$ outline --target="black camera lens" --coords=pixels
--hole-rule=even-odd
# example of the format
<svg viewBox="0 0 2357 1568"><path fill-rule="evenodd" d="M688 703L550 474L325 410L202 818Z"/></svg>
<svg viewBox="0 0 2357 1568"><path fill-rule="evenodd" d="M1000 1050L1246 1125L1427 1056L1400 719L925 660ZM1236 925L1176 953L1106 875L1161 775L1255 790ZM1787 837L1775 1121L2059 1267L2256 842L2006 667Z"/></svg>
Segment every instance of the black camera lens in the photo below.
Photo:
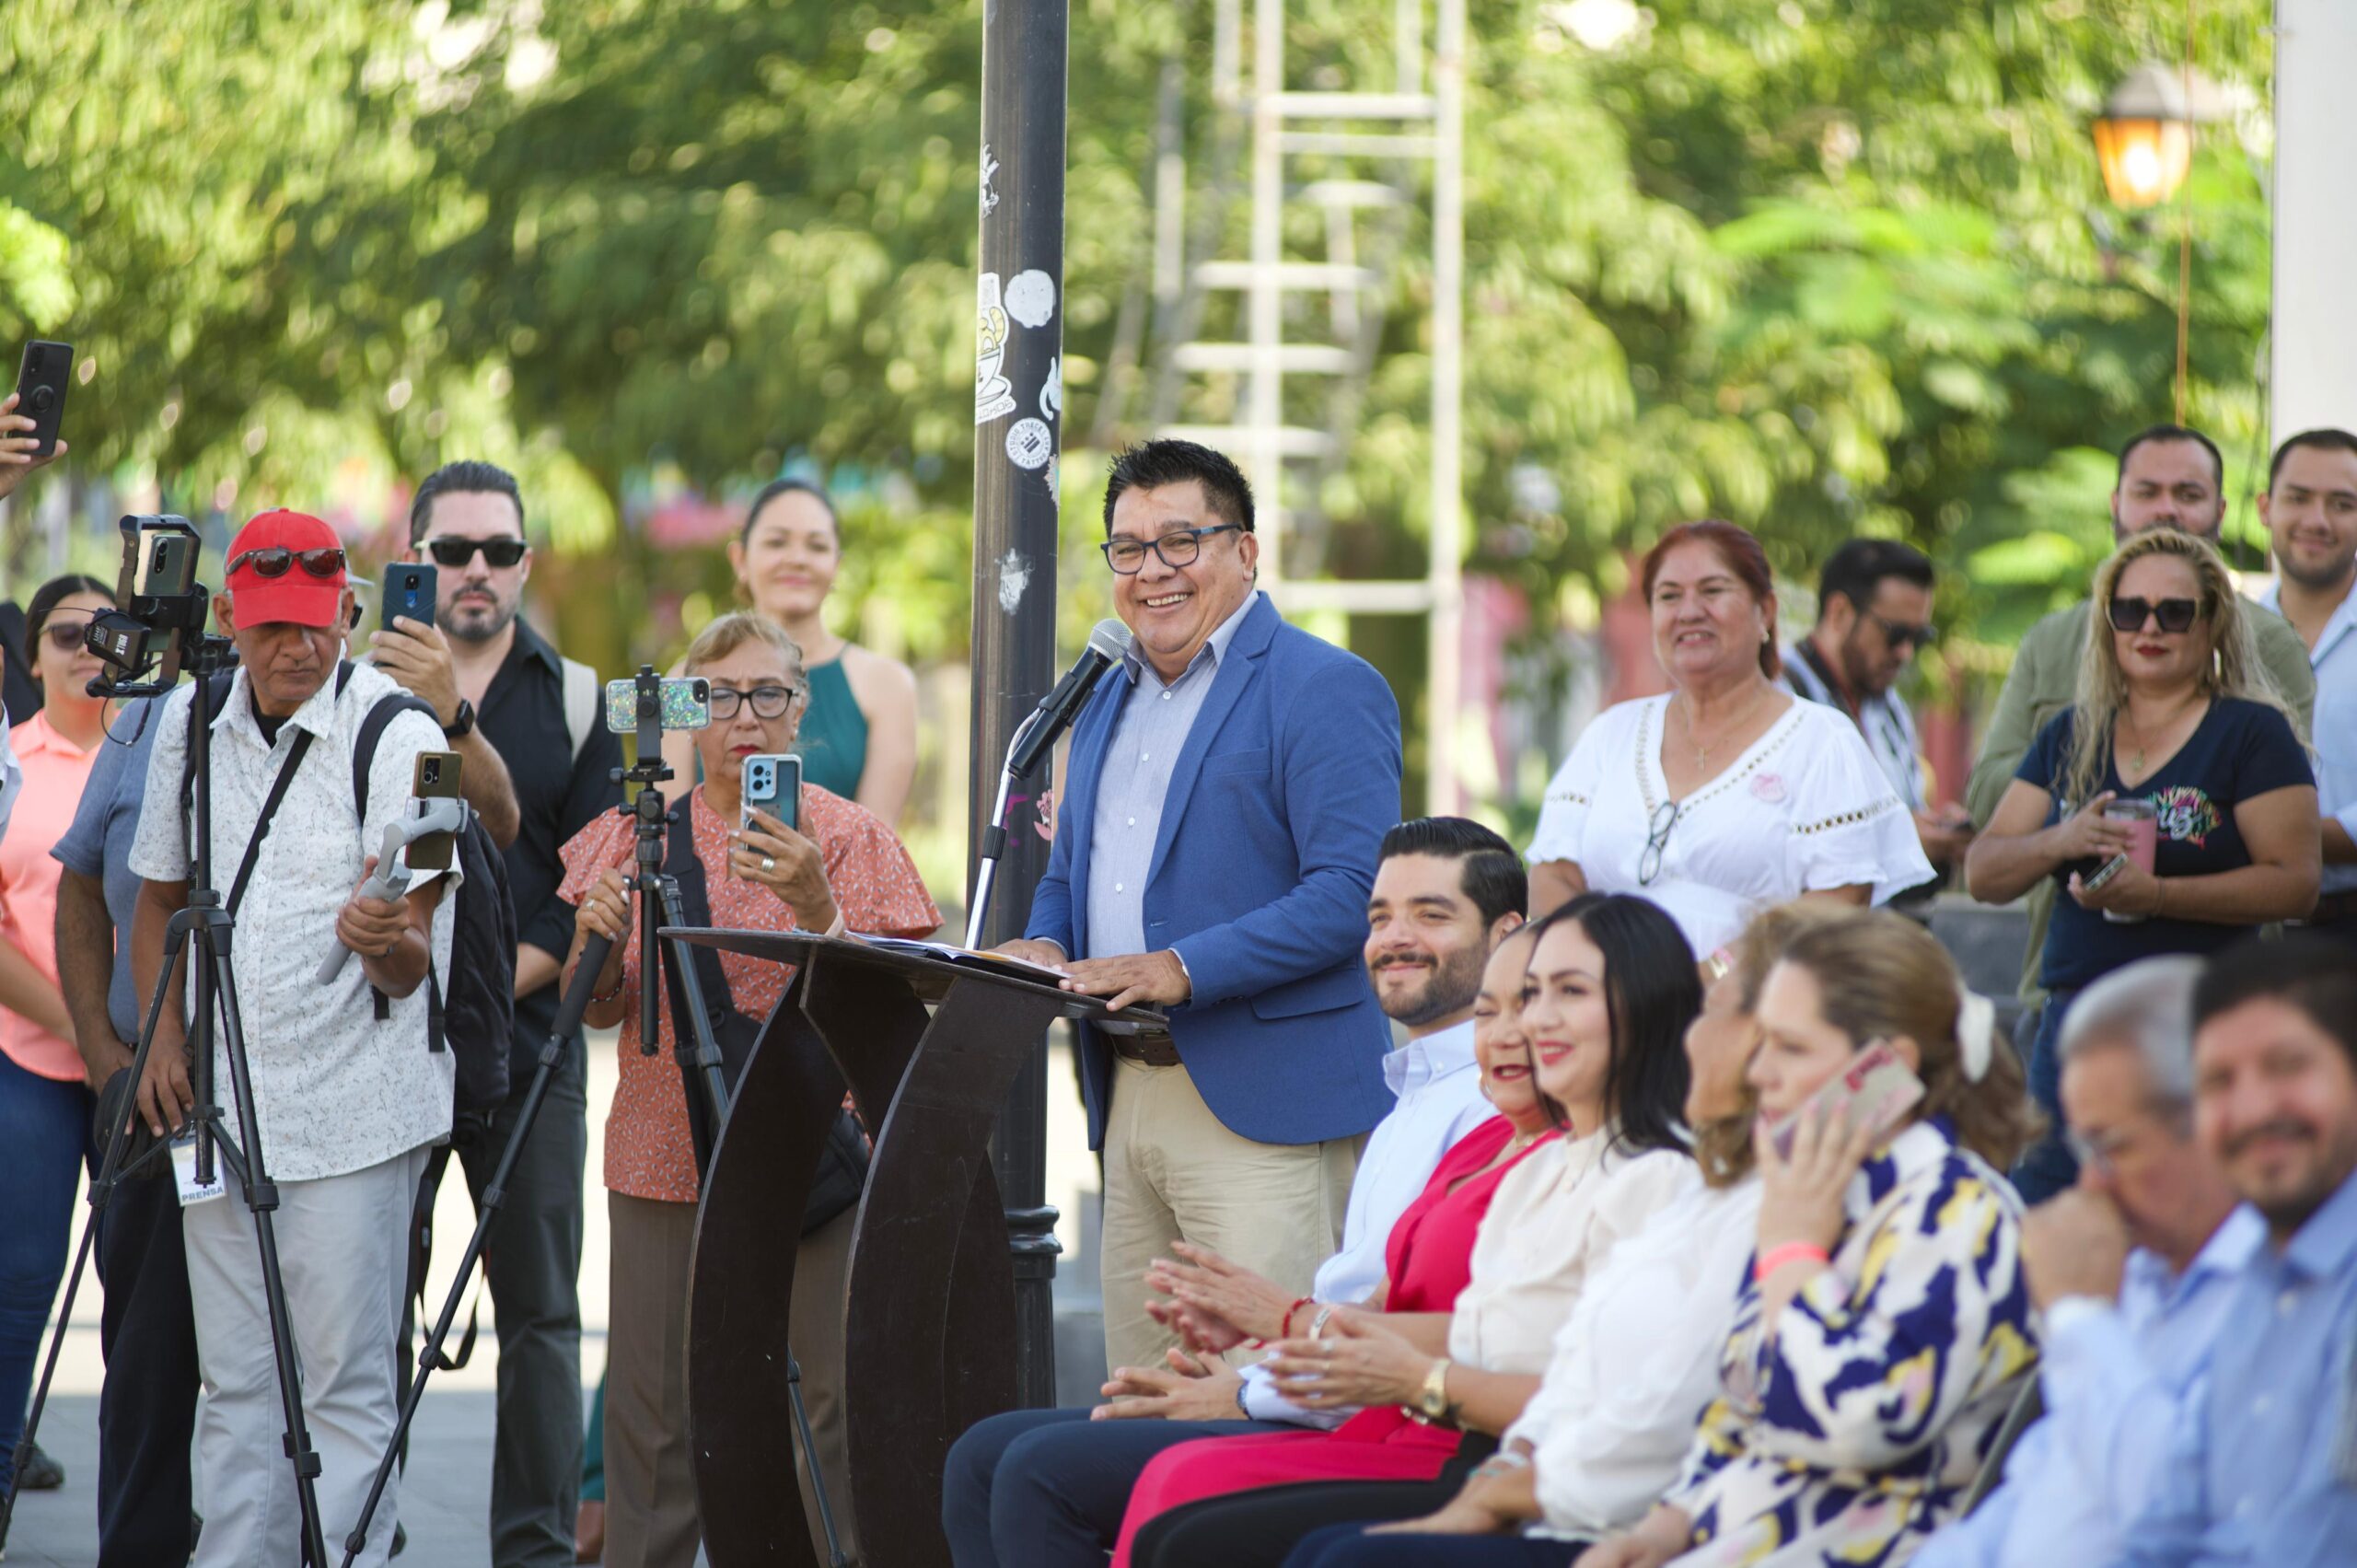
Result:
<svg viewBox="0 0 2357 1568"><path fill-rule="evenodd" d="M440 778L440 766L438 759L428 758L424 761L422 772L424 784L429 786L438 784Z"/></svg>

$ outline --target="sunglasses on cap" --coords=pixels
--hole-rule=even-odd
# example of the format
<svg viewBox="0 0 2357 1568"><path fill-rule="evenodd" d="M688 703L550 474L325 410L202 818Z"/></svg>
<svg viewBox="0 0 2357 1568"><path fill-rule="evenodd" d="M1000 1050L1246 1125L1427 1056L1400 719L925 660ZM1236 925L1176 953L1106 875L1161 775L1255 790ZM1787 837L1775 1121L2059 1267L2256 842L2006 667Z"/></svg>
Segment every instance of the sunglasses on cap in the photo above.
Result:
<svg viewBox="0 0 2357 1568"><path fill-rule="evenodd" d="M453 537L429 540L423 548L439 566L454 569L464 568L479 550L492 568L510 568L520 563L529 547L525 540L510 537L478 540Z"/></svg>
<svg viewBox="0 0 2357 1568"><path fill-rule="evenodd" d="M2142 598L2114 598L2109 603L2107 614L2110 624L2119 633L2134 633L2142 630L2148 619L2156 619L2159 630L2165 633L2180 633L2189 630L2199 617L2200 603L2194 598L2174 598L2151 600Z"/></svg>
<svg viewBox="0 0 2357 1568"><path fill-rule="evenodd" d="M226 574L233 576L249 565L256 575L270 580L284 576L298 563L307 574L319 579L333 579L345 569L345 552L340 548L320 548L296 552L281 546L244 552L229 561Z"/></svg>

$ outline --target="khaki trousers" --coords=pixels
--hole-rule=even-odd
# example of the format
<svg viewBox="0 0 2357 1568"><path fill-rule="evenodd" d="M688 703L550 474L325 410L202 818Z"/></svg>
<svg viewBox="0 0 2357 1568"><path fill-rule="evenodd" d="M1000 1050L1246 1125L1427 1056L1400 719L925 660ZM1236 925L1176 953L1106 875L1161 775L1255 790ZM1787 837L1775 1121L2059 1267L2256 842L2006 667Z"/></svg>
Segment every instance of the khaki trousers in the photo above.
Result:
<svg viewBox="0 0 2357 1568"><path fill-rule="evenodd" d="M1316 1269L1337 1249L1363 1136L1300 1145L1260 1144L1230 1132L1207 1107L1183 1065L1151 1066L1116 1056L1105 1145L1101 1283L1109 1366L1165 1367L1164 1353L1178 1342L1146 1314L1145 1269L1179 1239L1208 1248L1267 1277L1291 1295L1306 1295ZM1253 1359L1230 1353L1232 1364Z"/></svg>
<svg viewBox="0 0 2357 1568"><path fill-rule="evenodd" d="M687 1295L696 1205L634 1198L610 1191L611 1283L605 1432L609 1530L603 1561L610 1568L692 1568L701 1539L686 1411ZM855 1208L802 1240L797 1252L792 1309L793 1348L801 1366L803 1395L838 1532L848 1557L858 1561L850 1503L842 1387L844 1357L843 1302ZM792 1456L819 1561L827 1560L810 1477L793 1442L791 1411L774 1411L779 1458Z"/></svg>

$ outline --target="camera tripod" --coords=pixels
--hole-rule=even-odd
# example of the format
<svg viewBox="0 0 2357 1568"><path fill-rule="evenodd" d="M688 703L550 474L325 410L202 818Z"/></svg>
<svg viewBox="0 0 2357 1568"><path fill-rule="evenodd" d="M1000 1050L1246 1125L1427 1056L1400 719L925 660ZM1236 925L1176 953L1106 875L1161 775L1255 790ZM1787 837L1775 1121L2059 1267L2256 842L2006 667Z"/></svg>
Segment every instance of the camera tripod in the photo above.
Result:
<svg viewBox="0 0 2357 1568"><path fill-rule="evenodd" d="M667 998L674 1010L676 1059L687 1101L699 1181L709 1175L714 1149L732 1098L701 981L684 944L677 941L667 963L660 929L683 925L677 881L663 871L668 815L660 785L674 775L662 760L661 681L648 666L637 674L637 763L614 774L612 783L636 786L625 811L633 821L637 940L641 957L641 1052L652 1056L660 1051L660 1008ZM366 1543L366 1528L407 1438L427 1381L437 1364L505 1193L505 1184L539 1113L569 1037L575 1035L612 944L594 934L586 941L517 1121L478 1206L477 1219L358 1520L346 1540L343 1568L350 1568ZM801 1391L800 1367L788 1347L788 1392L796 1434L809 1469L831 1568L844 1568L849 1562L841 1546ZM661 977L661 991L646 977Z"/></svg>
<svg viewBox="0 0 2357 1568"><path fill-rule="evenodd" d="M305 1563L322 1568L328 1564L315 1482L321 1467L305 1424L293 1335L273 1219L280 1200L264 1159L232 965L234 911L252 854L226 903L211 877L210 675L234 668L237 656L228 640L190 631L183 655L194 679L187 740L193 760L194 842L189 903L168 924L162 964L129 1070L134 1088L107 1133L103 1160L87 1195L89 1209L16 1459L9 1493L0 1500L0 1543L4 1545L21 1470L33 1444L100 1217L120 1182L161 1159L168 1169L173 1140L160 1139L135 1159L126 1158L137 1096L184 949L190 954L193 999L187 1018L187 1045L191 1052L195 1178L203 1185L216 1180L216 1158L235 1174L253 1220L284 1424L284 1450L295 1475ZM168 657L162 680L146 684L100 679L91 682L92 694L118 698L164 698L172 691L180 658ZM216 1038L228 1064L237 1132L232 1137L224 1108L215 1103L215 1048Z"/></svg>

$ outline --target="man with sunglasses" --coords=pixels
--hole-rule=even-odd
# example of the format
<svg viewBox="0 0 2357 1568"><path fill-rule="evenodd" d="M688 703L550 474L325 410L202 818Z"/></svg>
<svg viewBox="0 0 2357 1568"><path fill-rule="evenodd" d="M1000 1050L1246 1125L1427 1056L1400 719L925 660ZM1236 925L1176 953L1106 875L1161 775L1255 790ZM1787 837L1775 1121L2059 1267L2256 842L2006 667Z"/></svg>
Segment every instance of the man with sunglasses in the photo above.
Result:
<svg viewBox="0 0 2357 1568"><path fill-rule="evenodd" d="M459 866L390 901L365 896L367 857L384 828L408 808L417 758L446 744L425 714L397 711L381 729L355 820L354 760L364 722L398 688L369 667L339 668L354 603L336 532L317 517L278 509L257 516L236 536L213 617L235 640L239 664L210 731L210 866L237 919L236 977L253 1104L276 1202L275 1227L326 1539L341 1540L355 1520L397 1413L396 1365L414 1192L430 1148L451 1130L453 1054L430 1050L428 975L449 973ZM205 1402L197 1434L204 1528L194 1559L199 1568L293 1561L299 1529L255 1232L237 1176L224 1167L225 1193L184 1205L180 1225ZM153 710L157 732L129 866L143 879L131 921L135 996L152 995L164 969L166 924L188 903L192 825L181 795L192 704L185 688ZM193 1108L181 991L168 989L137 1100L139 1116L159 1136L184 1127ZM399 1499L391 1490L360 1564L382 1568ZM316 979L322 959L340 947L352 956L331 982ZM215 1085L231 1081L217 1050Z"/></svg>
<svg viewBox="0 0 2357 1568"><path fill-rule="evenodd" d="M620 742L598 720L598 680L593 668L564 658L518 613L531 565L519 488L513 475L485 461L456 461L428 475L414 494L410 519L412 557L437 565L436 621L447 649L436 668L423 636L379 632L377 661L449 716L454 726L504 759L515 790L520 828L504 852L518 926L509 1099L486 1126L460 1126L454 1149L478 1202L515 1127L560 1001L556 977L574 937L574 907L555 896L563 874L561 846L621 799L610 775L623 765ZM497 1427L492 1464L490 1536L493 1568L552 1568L574 1562L582 1456L578 1277L583 1243L586 1089L582 1051L569 1051L519 1154L484 1251L485 1276L498 1326Z"/></svg>
<svg viewBox="0 0 2357 1568"><path fill-rule="evenodd" d="M1968 816L1953 800L1934 810L1927 805L1915 723L1897 684L1921 650L1933 641L1933 566L1921 552L1893 540L1860 539L1848 541L1829 557L1820 575L1817 620L1809 632L1783 652L1784 682L1800 697L1844 711L1857 726L1887 778L1911 811L1925 856L1942 875L1960 857L1972 834ZM1927 902L1937 880L1913 891L1923 896L1909 901Z"/></svg>
<svg viewBox="0 0 2357 1568"><path fill-rule="evenodd" d="M2049 721L2074 701L2077 677L2094 620L2091 597L2044 616L2022 635L1967 785L1966 805L1976 829L1985 830L2034 742ZM2135 434L2121 449L2110 511L2115 543L2156 528L2172 528L2217 542L2224 511L2222 459L2214 442L2196 429L2160 424ZM2249 617L2260 660L2305 732L2309 734L2316 687L2305 644L2279 614L2255 605ZM2016 1035L2024 1045L2035 1038L2045 993L2039 981L2042 950L2056 896L2054 882L2042 878L2025 898L2030 922L2020 994L2026 1006Z"/></svg>
<svg viewBox="0 0 2357 1568"><path fill-rule="evenodd" d="M1109 1365L1157 1366L1176 1338L1148 1315L1145 1268L1181 1239L1212 1249L1295 1293L1306 1292L1316 1262L1335 1249L1361 1138L1389 1108L1381 1063L1390 1036L1361 959L1366 909L1383 837L1399 818L1400 743L1397 703L1386 681L1364 662L1286 623L1255 585L1259 546L1248 483L1227 457L1190 442L1160 439L1117 457L1106 493L1104 546L1118 612L1135 638L1123 665L1100 682L1075 724L1052 854L1016 955L1067 969L1066 990L1168 1009L1168 1033L1117 1037L1083 1029L1082 1067L1091 1145L1104 1151L1103 1288Z"/></svg>

